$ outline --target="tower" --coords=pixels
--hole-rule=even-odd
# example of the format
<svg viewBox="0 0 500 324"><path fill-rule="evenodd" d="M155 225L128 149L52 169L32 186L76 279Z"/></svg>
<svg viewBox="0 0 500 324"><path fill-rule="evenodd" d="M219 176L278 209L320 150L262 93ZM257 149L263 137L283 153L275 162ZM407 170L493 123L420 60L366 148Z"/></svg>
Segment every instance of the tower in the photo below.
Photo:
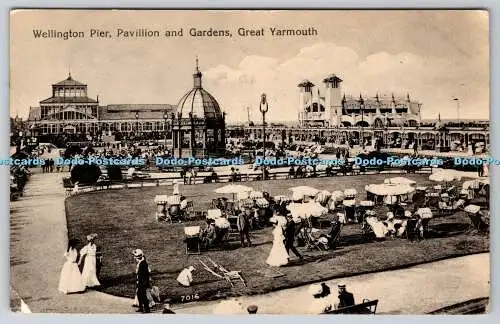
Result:
<svg viewBox="0 0 500 324"><path fill-rule="evenodd" d="M340 117L342 114L342 105L341 84L342 80L334 74L331 74L322 81L325 83L325 101L327 112L327 117L330 125L335 126L340 125Z"/></svg>
<svg viewBox="0 0 500 324"><path fill-rule="evenodd" d="M312 105L312 101L313 97L312 93L312 89L315 85L313 83L308 80L303 80L302 82L298 84L299 90L299 122L302 127L303 124L305 119L307 119L306 113L307 114L306 110L305 110L307 106Z"/></svg>

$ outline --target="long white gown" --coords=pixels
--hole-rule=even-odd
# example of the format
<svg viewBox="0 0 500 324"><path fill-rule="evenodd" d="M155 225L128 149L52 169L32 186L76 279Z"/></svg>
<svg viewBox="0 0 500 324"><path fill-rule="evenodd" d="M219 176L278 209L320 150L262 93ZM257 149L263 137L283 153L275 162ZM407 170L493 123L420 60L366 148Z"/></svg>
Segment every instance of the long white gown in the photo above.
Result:
<svg viewBox="0 0 500 324"><path fill-rule="evenodd" d="M85 254L84 266L82 272L83 282L86 287L93 287L100 286L99 282L96 275L96 252L97 248L95 244L89 244L84 246L80 252L80 256L83 257Z"/></svg>
<svg viewBox="0 0 500 324"><path fill-rule="evenodd" d="M59 283L58 288L59 291L66 294L71 293L81 292L85 290L85 286L83 282L83 279L76 262L78 254L77 250L72 248L64 254L66 260L61 271Z"/></svg>
<svg viewBox="0 0 500 324"><path fill-rule="evenodd" d="M284 242L285 236L284 238L283 228L280 226L276 226L273 231L273 245L271 249L270 253L266 261L267 264L274 267L279 267L288 264L288 254L285 248Z"/></svg>

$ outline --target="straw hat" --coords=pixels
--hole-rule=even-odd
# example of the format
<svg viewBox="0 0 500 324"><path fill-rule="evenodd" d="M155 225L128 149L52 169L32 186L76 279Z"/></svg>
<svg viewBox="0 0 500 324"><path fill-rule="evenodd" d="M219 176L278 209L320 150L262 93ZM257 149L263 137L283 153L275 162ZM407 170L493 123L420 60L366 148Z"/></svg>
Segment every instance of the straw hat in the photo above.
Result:
<svg viewBox="0 0 500 324"><path fill-rule="evenodd" d="M134 256L134 257L139 258L143 257L143 255L144 255L142 250L140 249L136 249L132 252Z"/></svg>
<svg viewBox="0 0 500 324"><path fill-rule="evenodd" d="M88 241L95 240L93 239L97 238L98 235L95 233L93 233L86 236L86 237Z"/></svg>

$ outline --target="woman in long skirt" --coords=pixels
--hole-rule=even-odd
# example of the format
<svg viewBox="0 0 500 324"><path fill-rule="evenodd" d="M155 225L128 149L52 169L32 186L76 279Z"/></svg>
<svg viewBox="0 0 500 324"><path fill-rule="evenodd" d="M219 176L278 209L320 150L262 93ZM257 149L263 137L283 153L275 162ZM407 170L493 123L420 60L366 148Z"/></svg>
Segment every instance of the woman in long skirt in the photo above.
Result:
<svg viewBox="0 0 500 324"><path fill-rule="evenodd" d="M283 223L287 220L282 217L285 221L278 220L273 231L273 244L269 255L266 261L267 264L271 266L278 267L288 264L288 259L289 257L284 244L285 237L283 231Z"/></svg>
<svg viewBox="0 0 500 324"><path fill-rule="evenodd" d="M89 242L80 252L80 257L79 264L81 264L83 256L85 259L84 264L82 272L83 282L87 288L92 287L100 286L96 273L96 257L97 247L94 242L94 241L98 234L91 234L86 237Z"/></svg>
<svg viewBox="0 0 500 324"><path fill-rule="evenodd" d="M59 283L58 288L59 291L66 294L72 293L83 292L85 289L82 276L77 265L78 252L76 248L78 241L74 239L70 239L68 243L68 248L64 255L66 260L61 271Z"/></svg>

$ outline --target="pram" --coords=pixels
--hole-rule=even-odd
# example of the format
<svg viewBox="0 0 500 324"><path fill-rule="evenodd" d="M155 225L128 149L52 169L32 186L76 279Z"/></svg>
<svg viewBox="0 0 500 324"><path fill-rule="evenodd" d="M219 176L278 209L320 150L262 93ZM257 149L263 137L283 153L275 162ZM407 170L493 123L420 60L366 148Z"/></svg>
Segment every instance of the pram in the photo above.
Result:
<svg viewBox="0 0 500 324"><path fill-rule="evenodd" d="M343 225L344 224L339 221L332 221L330 230L327 235L323 234L321 235L318 240L319 245L321 246L323 250L335 249L337 245L340 241L340 236Z"/></svg>

